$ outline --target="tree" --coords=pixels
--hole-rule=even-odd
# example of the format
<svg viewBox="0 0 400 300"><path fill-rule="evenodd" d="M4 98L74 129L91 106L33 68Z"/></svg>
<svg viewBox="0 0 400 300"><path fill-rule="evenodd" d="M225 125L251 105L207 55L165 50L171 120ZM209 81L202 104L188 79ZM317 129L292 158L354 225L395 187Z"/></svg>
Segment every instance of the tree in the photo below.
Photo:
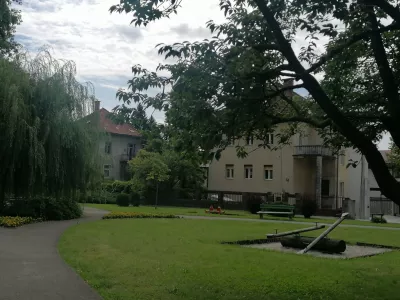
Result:
<svg viewBox="0 0 400 300"><path fill-rule="evenodd" d="M156 123L152 116L148 117L141 103L136 106L138 107L131 108L124 105L118 106L113 109L112 119L130 124L136 129L138 129L142 136L143 147L146 151L159 153L163 161L168 167L170 171L168 180L164 182L159 188L167 195L173 192L184 193L180 196L187 197L191 197L191 194L199 191L203 188L204 180L204 173L200 166L203 163L201 150L194 148L190 148L185 145L185 142L173 128L167 125Z"/></svg>
<svg viewBox="0 0 400 300"><path fill-rule="evenodd" d="M392 142L391 142L389 147L390 151L388 154L388 164L392 171L394 176L399 179L400 175L400 150L398 146L397 146Z"/></svg>
<svg viewBox="0 0 400 300"><path fill-rule="evenodd" d="M164 162L160 154L159 153L151 152L142 149L135 158L129 161L130 170L131 170L133 174L132 183L133 189L143 194L149 185L156 185L156 197L155 208L157 208L158 202L158 196L159 184L169 179L169 168Z"/></svg>
<svg viewBox="0 0 400 300"><path fill-rule="evenodd" d="M326 142L337 146L352 145L364 154L384 195L400 205L400 183L396 181L374 143L385 132L390 133L396 146L400 146L400 127L397 121L400 116L399 81L400 69L400 10L396 0L224 0L220 0L220 7L226 17L226 23L218 24L211 21L206 25L216 36L211 39L193 43L185 42L172 45L159 45L159 53L169 57L177 57L178 63L161 65L156 70L170 71L171 77L160 76L155 72L150 72L137 65L132 68L134 78L128 82L128 91L120 90L117 95L125 102L133 101L167 110L168 121L179 130L191 144L207 150L217 146L223 149L227 142L223 137L239 137L253 133L261 139L278 124L288 124L287 133L293 133L300 122L320 129ZM109 11L132 13L135 26L144 25L177 12L182 1L168 0L156 0L134 1L122 0L119 4L112 6ZM289 98L287 93L298 88L305 88L310 96L305 99ZM306 45L296 52L293 41L300 34L305 35ZM152 98L142 93L149 87L161 87L163 91ZM292 85L284 85L283 78L292 79L299 83ZM164 93L164 89L169 83L174 86L170 93Z"/></svg>
<svg viewBox="0 0 400 300"><path fill-rule="evenodd" d="M2 162L2 167L0 171L0 210L6 196L11 196L29 198L35 195L55 196L56 198L76 196L76 190L85 190L92 183L101 176L98 158L98 140L99 134L97 125L84 121L83 117L89 113L92 106L93 97L90 86L84 86L75 80L75 64L70 61L58 61L52 58L48 52L44 51L33 58L20 54L12 60L0 59L0 158Z"/></svg>
<svg viewBox="0 0 400 300"><path fill-rule="evenodd" d="M18 45L13 38L15 32L16 26L21 23L21 17L20 12L16 9L11 7L11 3L14 2L21 4L21 1L9 0L0 0L0 58L14 53L17 51Z"/></svg>

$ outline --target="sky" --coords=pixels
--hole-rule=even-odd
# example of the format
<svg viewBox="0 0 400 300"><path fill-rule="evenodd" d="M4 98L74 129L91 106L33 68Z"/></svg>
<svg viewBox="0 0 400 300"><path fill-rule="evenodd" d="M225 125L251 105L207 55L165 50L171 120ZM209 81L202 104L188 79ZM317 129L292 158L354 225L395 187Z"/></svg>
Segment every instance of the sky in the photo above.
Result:
<svg viewBox="0 0 400 300"><path fill-rule="evenodd" d="M177 15L173 15L170 19L163 19L144 27L135 27L130 24L131 16L124 14L110 14L108 10L112 4L118 4L120 0L24 0L22 5L17 5L22 13L22 24L17 27L16 38L27 50L34 52L43 47L49 47L54 57L61 59L72 60L76 63L77 73L77 79L82 82L91 82L95 89L95 95L101 102L101 106L109 110L121 103L115 97L117 90L127 86L126 82L132 78L131 71L132 66L138 64L151 71L155 71L158 64L164 62L163 58L157 54L156 45L160 43L171 44L176 42L201 40L212 37L205 25L208 20L213 20L219 23L224 20L223 14L219 9L217 0L189 0L183 1L182 7ZM379 149L387 149L390 137L386 136L379 145ZM299 36L294 46L295 50L300 48L304 42L304 37ZM162 122L164 118L163 113L155 111L153 115L158 122ZM296 91L302 94L306 91Z"/></svg>

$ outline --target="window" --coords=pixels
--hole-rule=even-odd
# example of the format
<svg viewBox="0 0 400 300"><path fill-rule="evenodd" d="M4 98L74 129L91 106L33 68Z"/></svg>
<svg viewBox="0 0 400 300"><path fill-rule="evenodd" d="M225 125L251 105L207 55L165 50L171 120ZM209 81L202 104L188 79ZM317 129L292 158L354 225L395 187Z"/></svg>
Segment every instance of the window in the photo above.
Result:
<svg viewBox="0 0 400 300"><path fill-rule="evenodd" d="M111 142L105 142L105 153L107 154L111 154Z"/></svg>
<svg viewBox="0 0 400 300"><path fill-rule="evenodd" d="M273 178L273 166L271 165L265 165L264 168L264 180L272 180Z"/></svg>
<svg viewBox="0 0 400 300"><path fill-rule="evenodd" d="M253 169L252 165L246 165L244 166L245 178L248 179L252 179L253 177Z"/></svg>
<svg viewBox="0 0 400 300"><path fill-rule="evenodd" d="M267 134L265 143L268 144L273 144L274 142L274 135L272 134Z"/></svg>
<svg viewBox="0 0 400 300"><path fill-rule="evenodd" d="M110 173L111 165L104 165L103 167L104 177L106 178L110 177Z"/></svg>
<svg viewBox="0 0 400 300"><path fill-rule="evenodd" d="M130 160L134 157L136 150L136 144L133 144L129 143L128 146L127 151L128 159Z"/></svg>
<svg viewBox="0 0 400 300"><path fill-rule="evenodd" d="M234 165L226 165L226 172L225 174L227 175L225 175L227 179L233 179L234 177Z"/></svg>
<svg viewBox="0 0 400 300"><path fill-rule="evenodd" d="M246 140L246 145L250 146L253 145L254 140L253 137L254 136L248 136Z"/></svg>

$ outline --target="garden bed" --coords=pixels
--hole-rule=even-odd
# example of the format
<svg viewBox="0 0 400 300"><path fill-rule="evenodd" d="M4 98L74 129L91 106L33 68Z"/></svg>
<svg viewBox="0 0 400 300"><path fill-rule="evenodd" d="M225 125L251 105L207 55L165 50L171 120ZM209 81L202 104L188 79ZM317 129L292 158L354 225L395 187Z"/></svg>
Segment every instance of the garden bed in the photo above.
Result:
<svg viewBox="0 0 400 300"><path fill-rule="evenodd" d="M41 222L42 220L43 219L28 217L21 217L15 216L17 217L9 216L0 216L0 227L13 228L14 228L27 224Z"/></svg>

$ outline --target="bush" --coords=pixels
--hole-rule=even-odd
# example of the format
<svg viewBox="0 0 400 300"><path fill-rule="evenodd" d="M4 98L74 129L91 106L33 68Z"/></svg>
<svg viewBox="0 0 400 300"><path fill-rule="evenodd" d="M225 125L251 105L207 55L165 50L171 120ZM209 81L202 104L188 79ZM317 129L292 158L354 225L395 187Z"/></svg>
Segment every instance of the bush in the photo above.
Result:
<svg viewBox="0 0 400 300"><path fill-rule="evenodd" d="M51 197L35 197L30 199L16 200L10 201L2 211L2 215L7 216L24 217L39 218L45 220L64 220L78 218L82 215L82 211L81 207L78 202L71 199L66 198L62 198L58 199Z"/></svg>
<svg viewBox="0 0 400 300"><path fill-rule="evenodd" d="M103 182L101 186L102 190L106 191L110 193L128 193L128 195L131 191L131 182L129 181L120 181L116 180L114 181L107 181Z"/></svg>
<svg viewBox="0 0 400 300"><path fill-rule="evenodd" d="M122 206L126 207L129 206L130 203L129 194L123 193L117 195L116 202L118 206Z"/></svg>
<svg viewBox="0 0 400 300"><path fill-rule="evenodd" d="M262 198L259 196L255 195L251 195L247 198L246 205L247 210L253 214L256 214L259 210L260 212L260 206L262 202Z"/></svg>
<svg viewBox="0 0 400 300"><path fill-rule="evenodd" d="M101 191L100 193L93 192L93 194L91 195L86 196L83 201L81 199L81 203L86 203L105 204L116 204L116 194L105 191Z"/></svg>
<svg viewBox="0 0 400 300"><path fill-rule="evenodd" d="M153 214L147 213L129 212L112 212L102 217L104 219L116 219L135 218L179 218L179 217L174 215L168 214Z"/></svg>
<svg viewBox="0 0 400 300"><path fill-rule="evenodd" d="M131 198L130 200L132 201L130 201L132 205L137 207L141 204L140 203L141 198L139 194L135 193L131 193Z"/></svg>
<svg viewBox="0 0 400 300"><path fill-rule="evenodd" d="M13 228L21 226L25 224L28 224L42 221L42 219L40 219L29 217L17 217L3 216L5 217L0 217L0 226L11 228Z"/></svg>
<svg viewBox="0 0 400 300"><path fill-rule="evenodd" d="M374 223L387 223L387 221L383 216L382 218L374 216L374 217L371 218L371 222Z"/></svg>
<svg viewBox="0 0 400 300"><path fill-rule="evenodd" d="M302 202L301 209L301 214L303 214L305 218L309 218L315 214L317 210L317 205L316 201L309 200L305 200Z"/></svg>

